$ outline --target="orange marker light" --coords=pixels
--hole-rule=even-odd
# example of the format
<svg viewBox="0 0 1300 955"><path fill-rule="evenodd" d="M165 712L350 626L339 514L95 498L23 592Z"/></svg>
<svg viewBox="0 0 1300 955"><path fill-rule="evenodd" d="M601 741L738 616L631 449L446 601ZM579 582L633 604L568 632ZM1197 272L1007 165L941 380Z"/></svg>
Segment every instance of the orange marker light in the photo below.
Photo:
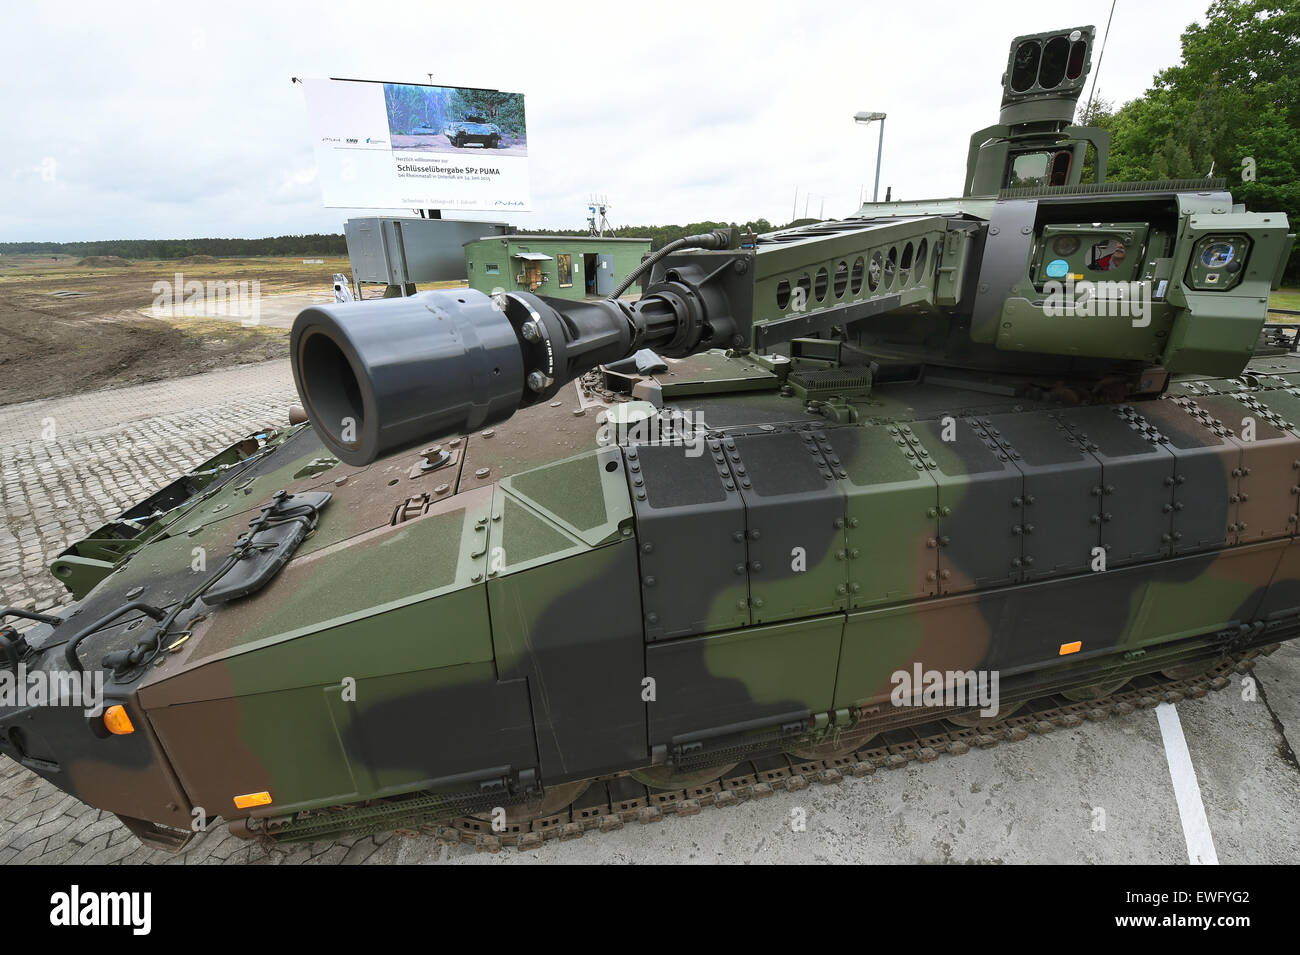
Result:
<svg viewBox="0 0 1300 955"><path fill-rule="evenodd" d="M134 733L134 727L123 705L113 705L106 710L103 716L103 722L110 733L117 735L126 735Z"/></svg>
<svg viewBox="0 0 1300 955"><path fill-rule="evenodd" d="M1059 655L1066 655L1079 652L1082 645L1082 641L1075 641L1075 642L1063 644L1060 646Z"/></svg>
<svg viewBox="0 0 1300 955"><path fill-rule="evenodd" d="M233 799L235 806L240 809L244 809L271 804L272 798L268 791L235 796Z"/></svg>

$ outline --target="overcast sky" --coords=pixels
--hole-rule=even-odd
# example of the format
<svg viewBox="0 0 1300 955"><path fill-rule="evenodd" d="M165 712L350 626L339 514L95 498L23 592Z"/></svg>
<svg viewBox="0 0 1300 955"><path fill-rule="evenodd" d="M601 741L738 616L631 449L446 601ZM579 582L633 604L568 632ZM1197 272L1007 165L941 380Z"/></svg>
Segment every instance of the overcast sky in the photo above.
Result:
<svg viewBox="0 0 1300 955"><path fill-rule="evenodd" d="M873 174L877 130L853 124L856 110L887 111L881 183L908 200L960 193L968 135L997 120L1001 75L1013 35L1093 23L1100 41L1110 4L927 2L618 2L314 2L21 2L10 0L4 13L5 51L0 63L7 117L0 143L0 241L266 235L341 231L344 218L373 212L323 208L302 90L289 77L352 77L494 88L526 94L533 212L512 217L519 227L582 228L589 194L608 195L614 225L764 218L778 224L805 210L832 218L851 214ZM1098 84L1098 94L1120 103L1143 93L1157 70L1178 62L1181 29L1203 16L1209 0L1119 0Z"/></svg>

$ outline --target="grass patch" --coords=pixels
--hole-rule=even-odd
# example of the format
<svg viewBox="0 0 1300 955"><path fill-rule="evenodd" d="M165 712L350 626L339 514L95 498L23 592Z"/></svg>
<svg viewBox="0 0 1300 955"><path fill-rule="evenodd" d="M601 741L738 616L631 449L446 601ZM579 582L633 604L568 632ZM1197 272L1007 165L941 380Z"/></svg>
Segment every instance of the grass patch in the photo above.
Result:
<svg viewBox="0 0 1300 955"><path fill-rule="evenodd" d="M1283 308L1296 310L1300 310L1300 289L1283 289L1270 293L1270 308Z"/></svg>

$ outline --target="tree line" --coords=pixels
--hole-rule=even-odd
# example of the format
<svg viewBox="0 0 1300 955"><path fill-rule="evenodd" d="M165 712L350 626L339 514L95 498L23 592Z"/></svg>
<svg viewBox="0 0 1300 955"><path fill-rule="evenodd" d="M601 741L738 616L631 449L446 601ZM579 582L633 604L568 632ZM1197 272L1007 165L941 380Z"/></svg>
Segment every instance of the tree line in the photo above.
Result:
<svg viewBox="0 0 1300 955"><path fill-rule="evenodd" d="M760 218L742 223L718 221L705 221L689 223L685 225L647 225L621 226L607 233L607 237L650 238L652 251L657 250L669 242L686 235L698 234L725 228L737 228L743 233L750 230L756 235L818 221L814 219L800 219L786 225L775 225L764 219ZM588 229L550 229L536 228L528 230L528 234L551 236L589 236Z"/></svg>
<svg viewBox="0 0 1300 955"><path fill-rule="evenodd" d="M54 254L75 256L112 255L127 259L146 260L178 259L193 255L209 255L219 257L254 257L347 256L346 238L341 234L310 234L281 236L253 239L227 238L163 239L130 239L72 242L0 242L0 255L29 254ZM763 218L745 223L699 222L683 225L659 225L622 227L608 234L621 237L649 237L653 251L678 237L728 227L750 229L758 234L786 226L774 226ZM567 236L587 236L585 229L527 229L528 234ZM815 220L797 220L796 225Z"/></svg>
<svg viewBox="0 0 1300 955"><path fill-rule="evenodd" d="M218 257L250 257L347 256L346 240L342 234L304 234L251 239L232 238L152 239L126 239L76 242L0 242L0 254L66 254L80 257L96 255L113 255L128 259L153 260L178 259L193 255L210 255Z"/></svg>

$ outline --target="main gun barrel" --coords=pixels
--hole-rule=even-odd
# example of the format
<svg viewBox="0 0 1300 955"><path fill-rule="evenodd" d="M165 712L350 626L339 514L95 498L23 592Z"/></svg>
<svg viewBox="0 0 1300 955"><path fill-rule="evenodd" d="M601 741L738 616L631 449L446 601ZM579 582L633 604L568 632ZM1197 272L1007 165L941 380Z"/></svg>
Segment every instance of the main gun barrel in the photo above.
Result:
<svg viewBox="0 0 1300 955"><path fill-rule="evenodd" d="M450 435L465 433L505 420L521 408L552 398L561 388L594 367L624 358L641 348L653 348L672 358L730 342L737 322L726 296L715 283L692 281L691 275L671 272L634 303L613 299L582 302L543 298L523 291L489 295L470 289L430 291L407 297L314 306L298 314L291 333L291 363L304 410L326 446L344 462L359 466L389 452ZM693 245L717 248L729 241L725 232L692 237Z"/></svg>

